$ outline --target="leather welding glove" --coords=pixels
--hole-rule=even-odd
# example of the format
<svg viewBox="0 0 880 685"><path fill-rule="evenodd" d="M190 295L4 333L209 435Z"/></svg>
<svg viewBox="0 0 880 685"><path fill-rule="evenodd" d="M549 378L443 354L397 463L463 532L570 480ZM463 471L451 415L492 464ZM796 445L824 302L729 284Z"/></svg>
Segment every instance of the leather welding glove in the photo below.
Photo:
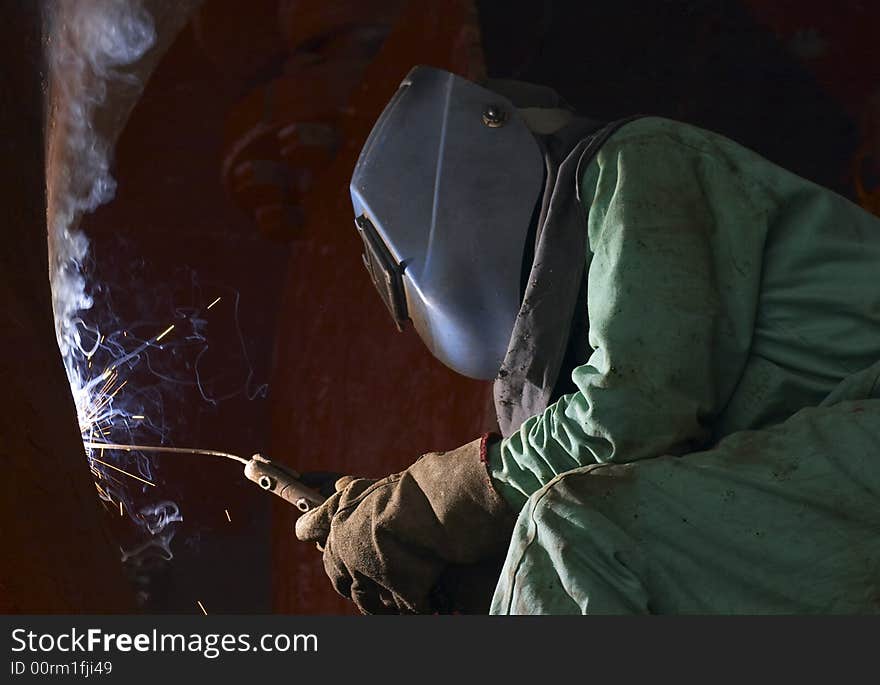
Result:
<svg viewBox="0 0 880 685"><path fill-rule="evenodd" d="M337 484L337 490L323 505L297 519L296 534L300 540L316 542L323 551L324 567L337 593L351 599L363 613L431 613L453 611L486 613L512 532L515 515L493 487L485 463L486 437L451 451L427 453L406 470L379 480L343 478Z"/></svg>

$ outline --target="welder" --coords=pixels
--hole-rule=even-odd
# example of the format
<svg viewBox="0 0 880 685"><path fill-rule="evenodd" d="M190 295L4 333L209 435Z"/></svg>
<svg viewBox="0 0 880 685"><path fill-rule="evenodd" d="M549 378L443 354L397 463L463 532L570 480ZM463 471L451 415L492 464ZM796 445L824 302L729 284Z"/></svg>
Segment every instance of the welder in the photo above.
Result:
<svg viewBox="0 0 880 685"><path fill-rule="evenodd" d="M863 613L880 611L880 220L827 189L794 175L721 135L667 119L646 116L603 124L577 116L549 89L501 80L480 85L440 70L419 66L409 73L375 125L354 171L350 187L367 270L398 326L409 322L436 358L466 376L492 380L500 436L488 435L452 451L425 454L406 470L383 479L341 478L332 497L297 521L297 537L318 543L332 585L367 614L489 610L493 613Z"/></svg>

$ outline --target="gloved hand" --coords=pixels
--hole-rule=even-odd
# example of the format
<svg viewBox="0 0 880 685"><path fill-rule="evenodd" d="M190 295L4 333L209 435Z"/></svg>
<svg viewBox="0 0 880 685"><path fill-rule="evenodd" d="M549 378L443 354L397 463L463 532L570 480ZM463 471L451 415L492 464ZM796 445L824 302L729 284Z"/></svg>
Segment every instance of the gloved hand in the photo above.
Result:
<svg viewBox="0 0 880 685"><path fill-rule="evenodd" d="M323 505L297 519L296 534L300 540L316 542L323 551L324 567L336 591L354 602L363 613L417 613L486 611L511 535L515 517L501 496L494 490L484 462L486 437L451 451L427 453L406 470L380 480L344 478L337 482L337 491Z"/></svg>

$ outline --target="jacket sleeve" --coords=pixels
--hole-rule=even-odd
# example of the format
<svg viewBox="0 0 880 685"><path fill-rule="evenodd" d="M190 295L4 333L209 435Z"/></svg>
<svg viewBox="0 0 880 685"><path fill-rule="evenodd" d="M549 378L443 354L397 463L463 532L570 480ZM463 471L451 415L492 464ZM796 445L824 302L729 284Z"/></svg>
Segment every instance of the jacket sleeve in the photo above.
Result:
<svg viewBox="0 0 880 685"><path fill-rule="evenodd" d="M562 472L593 463L626 462L668 454L681 454L706 446L712 436L712 424L732 394L747 359L758 299L762 252L769 217L767 193L730 154L732 144L719 136L664 120L650 119L630 123L605 144L582 178L582 200L587 204L589 244L592 255L588 272L589 360L571 373L578 392L560 398L543 413L526 420L515 434L492 447L489 457L493 479L508 501L518 509L530 494Z"/></svg>

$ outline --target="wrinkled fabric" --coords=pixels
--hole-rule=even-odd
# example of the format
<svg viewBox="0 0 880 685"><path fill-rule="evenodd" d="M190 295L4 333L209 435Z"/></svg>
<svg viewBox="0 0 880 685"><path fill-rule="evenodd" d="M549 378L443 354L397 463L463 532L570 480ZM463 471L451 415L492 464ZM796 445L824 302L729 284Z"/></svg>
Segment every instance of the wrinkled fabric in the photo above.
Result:
<svg viewBox="0 0 880 685"><path fill-rule="evenodd" d="M338 491L319 507L298 519L296 526L297 538L321 545L325 570L336 592L352 600L362 613L486 612L514 521L514 514L494 490L482 459L482 440L476 440L453 451L428 453L404 471L380 480L348 478L337 482Z"/></svg>
<svg viewBox="0 0 880 685"><path fill-rule="evenodd" d="M791 614L880 614L880 399L839 400L834 405L803 409L783 423L762 430L737 432L721 440L713 449L677 457L665 456L624 464L595 464L563 473L532 495L522 510L490 610L497 614L646 614L650 613ZM879 364L870 373L874 397L880 397Z"/></svg>
<svg viewBox="0 0 880 685"><path fill-rule="evenodd" d="M493 603L494 613L783 612L867 612L876 610L880 527L880 402L874 400L880 339L880 222L840 196L796 176L717 134L660 118L643 118L620 128L602 148L581 179L581 197L587 210L589 359L571 373L577 392L565 395L489 451L492 478L511 506L521 512Z"/></svg>
<svg viewBox="0 0 880 685"><path fill-rule="evenodd" d="M589 360L571 373L577 390L526 421L493 452L492 476L517 510L531 494L560 473L592 463L622 463L669 454L678 455L702 449L734 431L777 424L802 407L818 405L842 379L880 360L880 221L838 195L787 172L722 136L660 118L641 118L622 127L604 145L581 179L581 198L588 210L588 280Z"/></svg>

